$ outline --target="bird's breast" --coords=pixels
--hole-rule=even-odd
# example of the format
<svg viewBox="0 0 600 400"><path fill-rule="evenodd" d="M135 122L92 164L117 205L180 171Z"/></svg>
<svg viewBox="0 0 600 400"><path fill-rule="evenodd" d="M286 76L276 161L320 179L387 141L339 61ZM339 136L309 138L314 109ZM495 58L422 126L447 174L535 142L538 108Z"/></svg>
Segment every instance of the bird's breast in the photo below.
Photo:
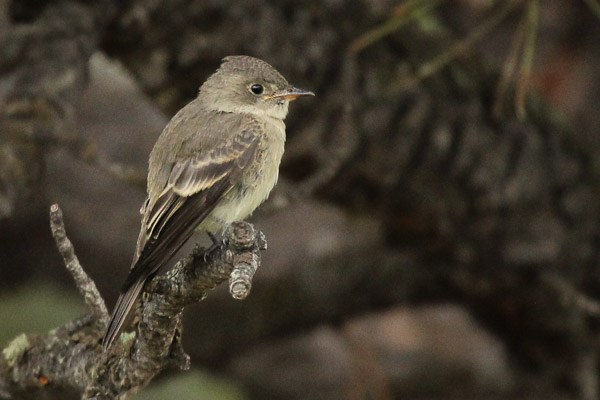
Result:
<svg viewBox="0 0 600 400"><path fill-rule="evenodd" d="M212 216L226 223L242 220L249 216L269 195L278 180L279 168L284 151L285 135L285 126L282 121L270 121L265 125L264 134L260 141L255 158L248 166L241 180L225 197L213 212Z"/></svg>

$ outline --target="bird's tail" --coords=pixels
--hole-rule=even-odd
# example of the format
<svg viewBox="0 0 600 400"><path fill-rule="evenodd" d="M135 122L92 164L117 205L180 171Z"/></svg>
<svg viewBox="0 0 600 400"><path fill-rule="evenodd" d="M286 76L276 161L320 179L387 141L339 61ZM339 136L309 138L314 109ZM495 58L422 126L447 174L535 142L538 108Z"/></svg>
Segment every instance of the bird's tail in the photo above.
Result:
<svg viewBox="0 0 600 400"><path fill-rule="evenodd" d="M123 292L120 295L117 301L106 332L103 338L102 343L104 350L109 349L114 341L120 334L126 321L132 310L134 305L140 294L148 277L141 276Z"/></svg>

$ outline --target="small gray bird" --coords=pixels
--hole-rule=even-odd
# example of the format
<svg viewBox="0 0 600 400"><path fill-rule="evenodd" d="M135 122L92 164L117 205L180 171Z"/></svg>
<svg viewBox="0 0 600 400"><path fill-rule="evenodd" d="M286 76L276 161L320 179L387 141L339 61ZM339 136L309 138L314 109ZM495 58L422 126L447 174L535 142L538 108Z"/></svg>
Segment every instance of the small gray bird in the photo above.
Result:
<svg viewBox="0 0 600 400"><path fill-rule="evenodd" d="M174 255L190 237L195 229L206 231L212 236L220 235L230 223L246 218L266 199L277 181L280 162L284 151L285 133L284 119L288 112L289 101L314 93L291 86L281 74L266 62L249 56L230 56L225 58L220 67L200 88L198 96L178 112L164 129L150 155L147 188L148 196L142 208L142 224L131 269L122 289L103 340L103 347L107 350L118 336L144 286Z"/></svg>

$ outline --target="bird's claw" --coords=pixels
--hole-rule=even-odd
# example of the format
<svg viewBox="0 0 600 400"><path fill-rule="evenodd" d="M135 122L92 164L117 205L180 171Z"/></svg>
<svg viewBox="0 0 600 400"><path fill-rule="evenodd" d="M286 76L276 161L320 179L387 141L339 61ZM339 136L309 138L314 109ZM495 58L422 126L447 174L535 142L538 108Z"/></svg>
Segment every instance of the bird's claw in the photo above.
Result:
<svg viewBox="0 0 600 400"><path fill-rule="evenodd" d="M217 237L218 236L211 232L206 232L210 239L211 239L212 243L209 248L205 251L203 255L204 260L205 264L208 260L211 254L223 245L226 243L225 239Z"/></svg>

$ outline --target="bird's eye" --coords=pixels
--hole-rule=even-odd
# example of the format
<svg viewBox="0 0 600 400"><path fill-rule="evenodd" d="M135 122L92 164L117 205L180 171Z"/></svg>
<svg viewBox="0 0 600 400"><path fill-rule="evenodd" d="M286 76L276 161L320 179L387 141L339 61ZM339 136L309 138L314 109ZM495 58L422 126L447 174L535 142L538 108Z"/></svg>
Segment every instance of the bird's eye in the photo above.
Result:
<svg viewBox="0 0 600 400"><path fill-rule="evenodd" d="M258 95L262 94L264 90L264 88L262 85L258 84L253 84L250 86L250 90L253 94Z"/></svg>

